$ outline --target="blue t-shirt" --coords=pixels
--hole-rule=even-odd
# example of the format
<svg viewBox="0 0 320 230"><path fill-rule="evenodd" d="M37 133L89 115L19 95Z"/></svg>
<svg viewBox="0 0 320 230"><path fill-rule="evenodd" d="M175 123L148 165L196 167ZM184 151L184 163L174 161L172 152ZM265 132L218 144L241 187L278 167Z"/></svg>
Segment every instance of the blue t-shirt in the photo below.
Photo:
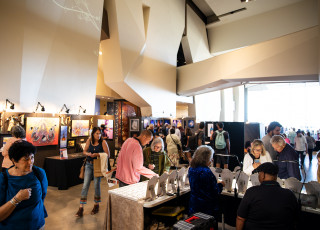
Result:
<svg viewBox="0 0 320 230"><path fill-rule="evenodd" d="M3 230L7 229L8 230L22 229L27 230L35 230L41 228L45 223L45 218L47 217L47 213L44 205L44 201L47 191L48 183L46 175L44 170L35 166L33 166L38 173L39 179L35 176L34 171L24 176L10 176L7 169L6 172L8 180L7 191L5 191L6 187L3 173L0 174L0 206L4 205L7 202L13 198L19 191L21 189L32 188L31 197L27 200L22 201L14 210L9 217L4 220L0 223L0 229Z"/></svg>

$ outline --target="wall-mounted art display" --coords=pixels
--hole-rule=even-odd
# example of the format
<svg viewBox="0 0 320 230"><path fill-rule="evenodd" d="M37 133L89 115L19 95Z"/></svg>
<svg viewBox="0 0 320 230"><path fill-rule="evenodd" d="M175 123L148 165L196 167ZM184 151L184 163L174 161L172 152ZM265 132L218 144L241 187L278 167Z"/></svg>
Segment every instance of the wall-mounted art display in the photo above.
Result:
<svg viewBox="0 0 320 230"><path fill-rule="evenodd" d="M130 119L130 129L131 133L133 131L139 131L139 119Z"/></svg>
<svg viewBox="0 0 320 230"><path fill-rule="evenodd" d="M67 134L68 126L61 126L60 135L60 148L66 148L67 146Z"/></svg>
<svg viewBox="0 0 320 230"><path fill-rule="evenodd" d="M33 145L38 146L54 145L58 145L59 137L59 118L36 117L27 117L26 132L26 137L27 141L31 142Z"/></svg>
<svg viewBox="0 0 320 230"><path fill-rule="evenodd" d="M113 124L113 120L98 119L98 127L101 127L101 125L105 125L105 128L104 133L108 138L109 140L113 139L113 130L114 132Z"/></svg>
<svg viewBox="0 0 320 230"><path fill-rule="evenodd" d="M143 126L145 130L147 128L149 124L149 120L148 119L144 119L144 121Z"/></svg>
<svg viewBox="0 0 320 230"><path fill-rule="evenodd" d="M74 139L68 139L67 144L67 148L74 148L75 146L76 140Z"/></svg>
<svg viewBox="0 0 320 230"><path fill-rule="evenodd" d="M89 136L89 120L72 120L72 124L71 137L84 136Z"/></svg>
<svg viewBox="0 0 320 230"><path fill-rule="evenodd" d="M182 126L182 121L180 120L173 120L172 124L173 123L172 125L176 126L174 127L178 127Z"/></svg>
<svg viewBox="0 0 320 230"><path fill-rule="evenodd" d="M171 125L171 120L167 119L164 119L164 124L168 124Z"/></svg>
<svg viewBox="0 0 320 230"><path fill-rule="evenodd" d="M190 128L194 128L194 120L188 120L188 127Z"/></svg>
<svg viewBox="0 0 320 230"><path fill-rule="evenodd" d="M212 134L214 130L214 124L212 123L207 123L209 122L206 123L207 137L210 137Z"/></svg>
<svg viewBox="0 0 320 230"><path fill-rule="evenodd" d="M155 121L154 120L150 120L150 124L155 125Z"/></svg>

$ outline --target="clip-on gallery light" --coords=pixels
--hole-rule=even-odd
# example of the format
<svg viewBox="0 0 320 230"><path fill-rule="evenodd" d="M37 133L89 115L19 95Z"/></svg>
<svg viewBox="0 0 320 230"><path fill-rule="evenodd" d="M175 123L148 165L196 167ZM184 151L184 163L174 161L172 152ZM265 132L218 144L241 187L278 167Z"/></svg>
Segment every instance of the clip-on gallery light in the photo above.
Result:
<svg viewBox="0 0 320 230"><path fill-rule="evenodd" d="M44 112L45 112L45 109L43 105L39 102L38 103L34 112L38 112L37 111L40 105L41 108L41 111Z"/></svg>
<svg viewBox="0 0 320 230"><path fill-rule="evenodd" d="M79 110L78 114L80 114L80 110L82 110L83 113L86 113L86 109L85 109L81 106L79 106Z"/></svg>
<svg viewBox="0 0 320 230"><path fill-rule="evenodd" d="M59 113L61 113L65 107L65 111L68 115L70 110L70 109L67 108L66 104L64 104Z"/></svg>
<svg viewBox="0 0 320 230"><path fill-rule="evenodd" d="M10 109L13 110L14 110L14 103L13 103L7 99L6 100L6 108L7 110L7 106L8 102L10 105Z"/></svg>

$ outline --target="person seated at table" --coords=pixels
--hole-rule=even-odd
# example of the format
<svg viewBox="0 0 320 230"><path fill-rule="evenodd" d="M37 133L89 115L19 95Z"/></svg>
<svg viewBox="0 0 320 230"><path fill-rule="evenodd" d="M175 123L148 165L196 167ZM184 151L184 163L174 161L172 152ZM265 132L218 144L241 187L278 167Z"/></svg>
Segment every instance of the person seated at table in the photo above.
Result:
<svg viewBox="0 0 320 230"><path fill-rule="evenodd" d="M161 137L156 137L151 144L151 146L144 149L143 152L144 159L144 163L143 165L147 168L151 169L154 172L160 176L165 172L169 172L170 166L170 162L166 155L165 151L164 150L164 143ZM146 176L145 178L144 176L142 180L145 180Z"/></svg>
<svg viewBox="0 0 320 230"><path fill-rule="evenodd" d="M14 142L20 140L25 139L26 137L26 133L23 127L16 125L17 126L13 126L11 130L12 136L6 143L3 148L3 150L2 154L4 158L2 164L2 172L4 172L13 165L12 161L10 160L8 155L9 153L9 149Z"/></svg>
<svg viewBox="0 0 320 230"><path fill-rule="evenodd" d="M282 188L277 181L278 166L269 162L261 164L256 170L259 172L259 180L261 184L260 186L255 186L248 188L239 206L237 213L236 226L236 230L243 230L241 229L250 230L262 229L283 230L290 230L295 229L294 224L298 217L299 210L297 200L292 191Z"/></svg>
<svg viewBox="0 0 320 230"><path fill-rule="evenodd" d="M220 218L219 211L218 196L222 191L224 185L225 185L223 181L218 182L216 178L209 167L212 162L214 150L209 146L203 145L198 147L193 156L190 167L188 173L191 192L190 196L189 209L189 216L197 212L201 212L210 215L214 216L218 221Z"/></svg>
<svg viewBox="0 0 320 230"><path fill-rule="evenodd" d="M253 141L251 147L251 153L247 153L244 158L243 166L243 170L246 174L250 176L252 173L252 171L262 164L266 162L272 162L272 160L269 153L266 151L262 141L257 139Z"/></svg>
<svg viewBox="0 0 320 230"><path fill-rule="evenodd" d="M9 150L9 159L13 162L13 166L6 170L6 172L0 174L0 230L6 230L23 229L25 230L44 229L45 221L47 214L44 204L44 200L47 193L48 181L44 170L33 165L34 161L34 156L36 152L36 147L24 140L13 142Z"/></svg>
<svg viewBox="0 0 320 230"><path fill-rule="evenodd" d="M94 167L93 163L94 159L96 159L101 155L98 153L106 152L110 159L110 154L108 145L106 141L102 139L101 131L99 127L94 127L92 131L91 136L86 142L86 144L83 153L87 156L86 159L83 187L81 193L80 206L78 211L76 214L77 217L82 217L84 209L83 208L87 201L87 196L90 185L92 178L94 179L94 187L95 191L94 196L94 206L91 212L91 216L99 212L99 203L101 202L101 198L100 193L101 193L100 188L101 177L94 177Z"/></svg>

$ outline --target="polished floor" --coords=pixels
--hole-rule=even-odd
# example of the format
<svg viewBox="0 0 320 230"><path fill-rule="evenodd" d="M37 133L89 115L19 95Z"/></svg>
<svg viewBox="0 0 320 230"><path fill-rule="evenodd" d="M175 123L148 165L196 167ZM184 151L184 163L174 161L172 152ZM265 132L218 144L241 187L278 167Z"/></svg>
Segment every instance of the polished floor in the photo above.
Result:
<svg viewBox="0 0 320 230"><path fill-rule="evenodd" d="M45 205L49 216L46 219L46 230L80 230L103 229L106 205L106 196L105 192L107 188L106 180L102 180L101 185L102 197L102 201L100 205L100 212L95 215L91 215L90 213L93 206L93 182L92 182L89 190L88 199L88 204L85 206L83 218L78 218L74 216L77 211L79 206L80 194L82 185L73 186L67 190L59 190L54 187L48 187L48 192L47 196L45 200ZM316 152L313 152L313 159L310 165L308 156L306 157L304 165L304 169L306 174L306 182L314 180L316 181L317 165ZM235 228L227 225L225 227L226 230L235 230ZM304 173L303 169L301 173L304 179ZM219 229L222 229L221 224L219 224Z"/></svg>

